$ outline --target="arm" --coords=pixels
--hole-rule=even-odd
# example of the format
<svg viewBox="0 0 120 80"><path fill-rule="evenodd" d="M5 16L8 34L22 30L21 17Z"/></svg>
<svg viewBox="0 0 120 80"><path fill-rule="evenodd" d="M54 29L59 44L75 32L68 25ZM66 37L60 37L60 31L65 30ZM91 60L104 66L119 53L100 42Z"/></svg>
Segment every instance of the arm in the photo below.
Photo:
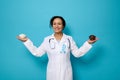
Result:
<svg viewBox="0 0 120 80"><path fill-rule="evenodd" d="M77 46L74 40L71 38L71 50L72 54L76 57L80 57L86 54L92 47L92 45L87 42L89 41L86 41L79 49Z"/></svg>
<svg viewBox="0 0 120 80"><path fill-rule="evenodd" d="M35 56L41 56L46 52L45 41L45 39L43 42L37 49L36 45L35 47L32 41L25 35L23 36L24 35L20 36L21 35L17 36L17 39L23 42L23 43L30 52Z"/></svg>
<svg viewBox="0 0 120 80"><path fill-rule="evenodd" d="M45 55L46 50L45 49L45 41L37 48L38 47L34 46L33 42L29 39L25 42L22 43L26 46L26 47L32 54L33 55L39 57L41 57L44 53Z"/></svg>

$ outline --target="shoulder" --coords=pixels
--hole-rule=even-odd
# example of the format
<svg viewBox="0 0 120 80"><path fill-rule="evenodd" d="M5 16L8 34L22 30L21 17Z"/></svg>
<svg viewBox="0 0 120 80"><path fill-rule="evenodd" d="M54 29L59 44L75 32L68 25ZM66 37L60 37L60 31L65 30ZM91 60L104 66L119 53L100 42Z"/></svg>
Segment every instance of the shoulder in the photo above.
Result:
<svg viewBox="0 0 120 80"><path fill-rule="evenodd" d="M66 37L67 38L71 40L72 38L72 36L64 34Z"/></svg>
<svg viewBox="0 0 120 80"><path fill-rule="evenodd" d="M68 35L65 35L68 40L72 43L75 42L72 36Z"/></svg>
<svg viewBox="0 0 120 80"><path fill-rule="evenodd" d="M52 38L54 37L51 35L49 35L45 37L44 40L47 41Z"/></svg>

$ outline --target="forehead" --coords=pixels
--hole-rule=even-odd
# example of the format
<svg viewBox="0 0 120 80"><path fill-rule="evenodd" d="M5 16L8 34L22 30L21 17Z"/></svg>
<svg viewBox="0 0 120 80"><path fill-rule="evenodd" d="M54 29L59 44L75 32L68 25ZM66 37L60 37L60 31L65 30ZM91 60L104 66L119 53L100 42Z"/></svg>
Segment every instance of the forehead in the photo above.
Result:
<svg viewBox="0 0 120 80"><path fill-rule="evenodd" d="M59 18L56 18L52 21L55 22L61 22L63 21Z"/></svg>

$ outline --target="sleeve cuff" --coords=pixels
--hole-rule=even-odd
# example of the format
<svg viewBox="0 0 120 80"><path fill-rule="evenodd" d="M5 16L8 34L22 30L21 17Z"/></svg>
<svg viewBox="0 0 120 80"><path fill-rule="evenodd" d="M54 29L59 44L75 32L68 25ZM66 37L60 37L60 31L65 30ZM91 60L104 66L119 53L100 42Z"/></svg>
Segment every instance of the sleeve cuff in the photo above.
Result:
<svg viewBox="0 0 120 80"><path fill-rule="evenodd" d="M89 48L92 48L92 44L89 44L87 41L83 44L85 45Z"/></svg>
<svg viewBox="0 0 120 80"><path fill-rule="evenodd" d="M25 45L29 45L27 44L31 43L31 40L29 39L25 42L22 43Z"/></svg>

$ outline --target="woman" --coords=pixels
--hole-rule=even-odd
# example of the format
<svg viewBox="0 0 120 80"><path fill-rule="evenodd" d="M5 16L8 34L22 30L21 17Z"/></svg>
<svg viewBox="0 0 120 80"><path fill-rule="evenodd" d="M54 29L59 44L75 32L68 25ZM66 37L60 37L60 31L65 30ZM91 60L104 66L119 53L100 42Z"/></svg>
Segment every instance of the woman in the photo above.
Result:
<svg viewBox="0 0 120 80"><path fill-rule="evenodd" d="M52 17L50 21L50 25L51 25L54 32L55 33L51 35L46 37L43 42L38 48L34 46L31 40L27 37L25 37L17 36L17 38L23 42L24 42L24 44L28 49L34 56L41 56L46 53L47 53L49 61L47 67L47 80L71 80L73 79L72 74L72 69L70 59L70 51L75 57L79 57L82 56L90 50L92 46L91 44L93 44L98 39L90 40L86 41L80 48L77 47L74 41L71 36L69 36L65 34L62 32L65 27L66 23L64 19L62 18L64 17L59 16L55 16L53 17Z"/></svg>

